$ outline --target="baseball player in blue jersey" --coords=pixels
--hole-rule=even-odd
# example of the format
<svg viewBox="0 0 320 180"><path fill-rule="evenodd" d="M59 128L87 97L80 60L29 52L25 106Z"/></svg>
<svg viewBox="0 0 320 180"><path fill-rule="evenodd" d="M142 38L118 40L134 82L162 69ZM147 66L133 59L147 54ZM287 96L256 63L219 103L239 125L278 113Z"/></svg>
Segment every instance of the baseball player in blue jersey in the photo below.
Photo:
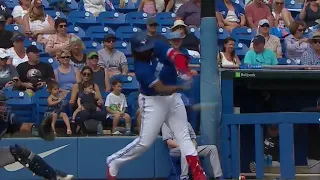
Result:
<svg viewBox="0 0 320 180"><path fill-rule="evenodd" d="M147 39L147 34L142 32L134 34L130 41L131 43L132 54L135 62L135 73L140 85L139 104L141 116L141 128L139 137L125 147L107 158L107 172L108 180L115 180L119 169L122 164L137 157L147 150L152 145L159 133L163 123L166 123L174 133L181 150L182 154L186 156L186 159L190 167L194 180L205 180L206 177L200 164L197 152L190 138L187 123L187 115L180 93L175 93L187 87L177 85L177 71L180 72L182 79L189 80L192 78L188 66L188 60L186 56L175 50L167 45L160 42L153 42Z"/></svg>
<svg viewBox="0 0 320 180"><path fill-rule="evenodd" d="M73 179L73 175L69 175L62 172L58 170L54 169L49 165L39 156L35 154L28 149L17 145L11 146L0 146L0 169L7 165L11 164L15 162L19 162L20 163L31 171L35 174L48 180L69 180ZM18 123L14 121L15 117L10 114L7 117L0 120L0 140L3 135L8 134L12 134L18 132L30 132L35 129L35 125L31 123ZM46 140L54 140L54 135L51 126L52 119L49 115L46 119L44 119L38 129L40 137Z"/></svg>

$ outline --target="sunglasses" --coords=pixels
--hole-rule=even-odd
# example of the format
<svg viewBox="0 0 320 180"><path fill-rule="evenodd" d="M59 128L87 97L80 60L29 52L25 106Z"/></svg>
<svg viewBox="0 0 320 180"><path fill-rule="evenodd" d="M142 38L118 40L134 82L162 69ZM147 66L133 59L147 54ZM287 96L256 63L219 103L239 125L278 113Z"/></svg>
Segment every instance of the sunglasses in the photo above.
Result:
<svg viewBox="0 0 320 180"><path fill-rule="evenodd" d="M271 26L267 24L264 24L260 27L269 28Z"/></svg>
<svg viewBox="0 0 320 180"><path fill-rule="evenodd" d="M320 39L312 39L312 43L316 44L320 44Z"/></svg>
<svg viewBox="0 0 320 180"><path fill-rule="evenodd" d="M63 28L67 27L67 25L59 25L59 28Z"/></svg>
<svg viewBox="0 0 320 180"><path fill-rule="evenodd" d="M70 56L63 56L59 57L62 59L70 59Z"/></svg>
<svg viewBox="0 0 320 180"><path fill-rule="evenodd" d="M104 41L108 43L114 42L113 43L117 40L115 39L108 39Z"/></svg>
<svg viewBox="0 0 320 180"><path fill-rule="evenodd" d="M156 23L148 25L151 27L157 27L159 25Z"/></svg>
<svg viewBox="0 0 320 180"><path fill-rule="evenodd" d="M1 61L4 61L9 59L6 57L4 58L0 58Z"/></svg>
<svg viewBox="0 0 320 180"><path fill-rule="evenodd" d="M307 29L296 29L300 32L303 32Z"/></svg>
<svg viewBox="0 0 320 180"><path fill-rule="evenodd" d="M283 2L275 2L276 5L283 5L285 3Z"/></svg>
<svg viewBox="0 0 320 180"><path fill-rule="evenodd" d="M82 76L89 77L91 76L91 73L81 73L84 75Z"/></svg>

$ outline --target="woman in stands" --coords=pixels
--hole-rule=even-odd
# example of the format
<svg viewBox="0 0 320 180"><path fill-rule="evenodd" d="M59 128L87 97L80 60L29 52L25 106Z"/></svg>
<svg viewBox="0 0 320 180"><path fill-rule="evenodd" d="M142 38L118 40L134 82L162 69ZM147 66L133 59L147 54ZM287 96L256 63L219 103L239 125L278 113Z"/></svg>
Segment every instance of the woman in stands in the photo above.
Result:
<svg viewBox="0 0 320 180"><path fill-rule="evenodd" d="M38 42L45 44L47 43L47 40L50 34L54 34L56 32L54 28L54 21L52 17L45 13L42 3L42 0L32 0L30 8L27 14L23 17L23 21L22 23L24 32L28 37L33 39L37 41Z"/></svg>
<svg viewBox="0 0 320 180"><path fill-rule="evenodd" d="M26 48L25 50L24 43L25 37L22 33L18 32L14 32L13 36L11 39L13 42L13 47L6 50L8 54L10 57L9 61L8 59L8 64L11 64L16 67L17 66L21 63L26 62L28 61L28 57L26 53Z"/></svg>
<svg viewBox="0 0 320 180"><path fill-rule="evenodd" d="M32 1L28 0L20 0L18 1L19 5L15 6L12 12L13 19L15 24L22 25L24 15L26 15L28 11L28 10L30 7L30 2Z"/></svg>
<svg viewBox="0 0 320 180"><path fill-rule="evenodd" d="M290 25L294 20L290 12L287 8L284 7L284 0L274 0L273 6L273 10L272 13L274 17L275 21L275 26L279 28L289 27Z"/></svg>
<svg viewBox="0 0 320 180"><path fill-rule="evenodd" d="M67 33L67 20L64 18L57 18L55 21L55 25L54 25L56 32L55 34L49 36L47 43L45 47L45 51L51 55L51 56L55 56L56 53L61 50L65 49L69 49L69 44L72 37L77 37L76 35Z"/></svg>
<svg viewBox="0 0 320 180"><path fill-rule="evenodd" d="M0 80L0 88L13 88L18 87L20 86L19 75L16 69L13 65L7 63L8 59L9 61L9 56L4 48L0 48L0 75L1 73Z"/></svg>
<svg viewBox="0 0 320 180"><path fill-rule="evenodd" d="M218 63L221 67L229 65L240 65L241 63L240 59L238 57L235 52L234 45L235 45L235 41L233 38L229 37L228 37L224 40L223 44L223 48L222 49L219 53L217 58L219 63Z"/></svg>
<svg viewBox="0 0 320 180"><path fill-rule="evenodd" d="M230 0L226 0L222 1L218 1L216 7L216 15L219 27L224 28L229 32L231 32L233 28L246 26L245 25L246 23L246 19L244 14L244 10L240 5L235 3Z"/></svg>
<svg viewBox="0 0 320 180"><path fill-rule="evenodd" d="M305 0L304 5L299 15L299 18L305 22L306 22L307 27L311 27L317 25L316 20L319 19L320 19L320 6L317 0Z"/></svg>
<svg viewBox="0 0 320 180"><path fill-rule="evenodd" d="M70 59L71 55L69 51L65 49L64 50L60 50L60 51L56 53L56 57L60 64L58 68L54 70L55 78L59 85L59 89L66 94L71 91L74 84L81 81L80 73L78 69L70 64Z"/></svg>
<svg viewBox="0 0 320 180"><path fill-rule="evenodd" d="M80 38L76 37L72 37L70 40L70 46L71 58L70 56L71 62L69 63L73 64L74 67L77 67L81 72L82 68L86 65L86 60L87 58L85 53L84 52L86 48L84 44Z"/></svg>

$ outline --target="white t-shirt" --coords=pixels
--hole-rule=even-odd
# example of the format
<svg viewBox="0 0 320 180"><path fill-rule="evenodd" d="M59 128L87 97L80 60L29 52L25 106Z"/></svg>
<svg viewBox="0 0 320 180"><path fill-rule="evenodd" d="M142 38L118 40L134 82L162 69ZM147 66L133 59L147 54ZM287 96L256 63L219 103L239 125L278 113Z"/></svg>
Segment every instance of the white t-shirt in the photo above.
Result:
<svg viewBox="0 0 320 180"><path fill-rule="evenodd" d="M24 15L27 14L28 10L24 10L20 5L16 5L18 6L15 6L12 12L13 19L14 18L20 17L23 18Z"/></svg>
<svg viewBox="0 0 320 180"><path fill-rule="evenodd" d="M110 92L106 98L105 105L105 106L110 108L114 111L118 111L120 112L125 108L127 107L127 103L125 95L121 93L119 96L118 96L111 92L111 94ZM108 116L106 117L109 117L109 113Z"/></svg>
<svg viewBox="0 0 320 180"><path fill-rule="evenodd" d="M16 67L17 66L21 63L28 61L28 57L26 53L25 56L22 58L19 57L15 51L13 47L8 49L6 50L8 51L6 51L8 55L9 55L12 60L12 65Z"/></svg>

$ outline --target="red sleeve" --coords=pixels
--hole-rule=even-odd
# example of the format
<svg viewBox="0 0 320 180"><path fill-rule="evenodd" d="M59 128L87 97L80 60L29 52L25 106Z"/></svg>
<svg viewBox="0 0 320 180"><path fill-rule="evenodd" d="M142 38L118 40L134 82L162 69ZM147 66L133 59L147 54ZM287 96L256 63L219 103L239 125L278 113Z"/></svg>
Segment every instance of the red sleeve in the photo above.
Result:
<svg viewBox="0 0 320 180"><path fill-rule="evenodd" d="M170 48L169 50L168 48L167 54L168 58L174 63L177 70L178 71L184 74L188 73L190 70L188 66L189 60L186 56L178 51L173 49L174 48Z"/></svg>

